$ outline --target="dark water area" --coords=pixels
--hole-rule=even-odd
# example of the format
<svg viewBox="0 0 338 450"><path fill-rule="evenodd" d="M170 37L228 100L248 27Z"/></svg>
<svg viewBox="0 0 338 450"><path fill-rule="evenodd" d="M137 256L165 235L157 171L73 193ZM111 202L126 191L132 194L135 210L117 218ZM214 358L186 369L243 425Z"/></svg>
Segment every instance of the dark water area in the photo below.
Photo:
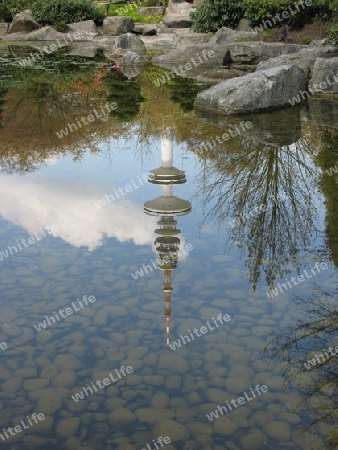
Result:
<svg viewBox="0 0 338 450"><path fill-rule="evenodd" d="M195 450L338 449L337 401L338 331L337 275L338 257L338 104L333 100L311 98L303 106L270 113L230 119L196 114L193 109L194 97L207 86L187 78L175 77L158 87L167 70L150 65L126 74L107 69L103 55L90 58L62 53L43 58L27 68L18 63L29 54L24 46L2 46L0 53L0 288L0 443L4 449L132 450L136 449Z"/></svg>

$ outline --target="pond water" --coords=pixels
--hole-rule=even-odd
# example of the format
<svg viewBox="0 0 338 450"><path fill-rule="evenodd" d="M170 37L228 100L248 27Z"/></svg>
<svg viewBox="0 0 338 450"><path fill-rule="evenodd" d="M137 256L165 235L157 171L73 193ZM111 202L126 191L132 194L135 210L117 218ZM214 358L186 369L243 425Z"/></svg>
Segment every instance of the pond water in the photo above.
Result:
<svg viewBox="0 0 338 450"><path fill-rule="evenodd" d="M3 448L18 449L128 450L137 449L195 450L338 449L337 403L338 331L337 285L338 245L337 219L338 111L336 102L313 98L304 107L232 120L194 114L193 99L206 86L178 77L158 87L155 82L167 72L151 65L128 77L106 68L104 59L56 54L23 69L18 63L28 50L19 46L1 48L0 75L0 193L0 293L0 441Z"/></svg>

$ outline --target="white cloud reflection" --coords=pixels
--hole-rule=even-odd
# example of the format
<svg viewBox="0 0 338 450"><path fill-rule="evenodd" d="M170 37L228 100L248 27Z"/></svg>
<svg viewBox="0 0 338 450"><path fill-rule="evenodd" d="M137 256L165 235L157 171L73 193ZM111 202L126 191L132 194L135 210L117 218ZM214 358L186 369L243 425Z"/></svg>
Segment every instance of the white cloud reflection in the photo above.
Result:
<svg viewBox="0 0 338 450"><path fill-rule="evenodd" d="M59 229L51 234L55 237L59 237L68 243L76 247L85 246L90 252L101 245L105 236L115 238L121 242L131 240L137 245L153 244L154 237L153 232L156 226L156 217L147 216L143 211L142 207L135 204L127 196L100 209L95 209L94 202L106 195L96 187L82 183L69 181L65 182L64 178L49 180L38 177L33 181L28 178L6 177L0 178L0 190L1 196L0 213L3 218L25 229L30 235L47 225L56 225Z"/></svg>

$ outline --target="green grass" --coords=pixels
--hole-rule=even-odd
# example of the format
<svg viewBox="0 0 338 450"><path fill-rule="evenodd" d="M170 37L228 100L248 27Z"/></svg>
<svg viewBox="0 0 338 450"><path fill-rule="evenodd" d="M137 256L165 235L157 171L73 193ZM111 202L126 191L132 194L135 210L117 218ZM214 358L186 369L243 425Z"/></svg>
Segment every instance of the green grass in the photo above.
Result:
<svg viewBox="0 0 338 450"><path fill-rule="evenodd" d="M115 3L110 5L107 16L126 16L130 17L134 22L138 22L147 24L152 23L158 23L163 19L164 15L156 16L148 16L144 17L137 14L137 11L142 5L119 3L119 4ZM100 10L105 13L106 10L104 5L99 5Z"/></svg>

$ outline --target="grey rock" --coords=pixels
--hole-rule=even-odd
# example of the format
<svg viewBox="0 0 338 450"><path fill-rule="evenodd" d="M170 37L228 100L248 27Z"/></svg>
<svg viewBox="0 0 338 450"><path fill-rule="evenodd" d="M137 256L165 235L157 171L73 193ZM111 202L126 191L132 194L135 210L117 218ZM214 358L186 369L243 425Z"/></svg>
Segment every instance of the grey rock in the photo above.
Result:
<svg viewBox="0 0 338 450"><path fill-rule="evenodd" d="M172 63L170 64L175 64L183 62L194 61L199 61L199 65L207 66L212 65L223 66L226 61L228 50L227 46L216 46L208 43L206 44L199 44L192 46L181 46L164 55L157 56L152 59L152 63L158 65ZM210 52L213 52L215 56L214 57L208 57L208 53L210 56L213 54Z"/></svg>
<svg viewBox="0 0 338 450"><path fill-rule="evenodd" d="M110 49L114 48L117 37L118 36L100 35L95 38L93 43L96 45L98 49L107 49L112 50Z"/></svg>
<svg viewBox="0 0 338 450"><path fill-rule="evenodd" d="M30 10L26 10L22 12L17 14L16 14L12 22L9 27L8 32L10 34L20 32L30 32L39 28L39 24L35 21L32 15L32 11Z"/></svg>
<svg viewBox="0 0 338 450"><path fill-rule="evenodd" d="M192 12L193 5L189 3L185 2L180 3L176 3L171 0L169 2L163 22L168 28L188 28L192 25L192 21L190 15L191 10Z"/></svg>
<svg viewBox="0 0 338 450"><path fill-rule="evenodd" d="M183 46L185 47L200 44L208 43L210 40L210 35L206 33L202 33L188 32L190 33L180 34L176 33L174 39L173 47L177 48Z"/></svg>
<svg viewBox="0 0 338 450"><path fill-rule="evenodd" d="M172 34L162 34L158 36L142 36L142 38L141 39L147 49L152 50L158 50L166 52L170 51L173 47L174 39L174 35Z"/></svg>
<svg viewBox="0 0 338 450"><path fill-rule="evenodd" d="M180 3L174 2L170 0L168 6L166 10L166 15L174 15L189 16L190 12L193 8L193 4L186 2L185 1Z"/></svg>
<svg viewBox="0 0 338 450"><path fill-rule="evenodd" d="M252 43L236 43L222 44L227 45L230 53L230 60L232 64L241 65L258 65L262 61L285 54L290 54L299 52L303 48L308 47L294 44L273 43L256 42Z"/></svg>
<svg viewBox="0 0 338 450"><path fill-rule="evenodd" d="M176 37L174 44L175 48L167 54L162 56L163 61L175 63L188 60L201 53L205 50L207 51L212 50L216 53L214 60L208 63L221 66L233 64L233 68L237 68L242 69L244 65L249 70L254 70L257 65L262 61L285 54L290 54L298 52L305 47L293 44L271 43L256 42L254 43L226 43L216 44L209 42L204 44L184 45L184 42L189 42L189 35ZM206 38L204 34L202 38ZM157 60L160 61L161 57Z"/></svg>
<svg viewBox="0 0 338 450"><path fill-rule="evenodd" d="M109 16L111 17L106 17L103 22L102 33L108 35L118 35L132 31L134 27L134 23L132 19L130 17L124 16Z"/></svg>
<svg viewBox="0 0 338 450"><path fill-rule="evenodd" d="M39 41L53 41L60 40L61 44L65 45L63 38L68 35L63 33L57 32L53 27L47 26L34 31L29 33L22 33L24 32L10 34L6 36L6 40ZM71 42L71 40L68 41Z"/></svg>
<svg viewBox="0 0 338 450"><path fill-rule="evenodd" d="M299 94L300 91L305 89L305 79L304 72L298 67L294 65L287 65L259 71L237 78L226 81L198 94L195 103L195 108L201 110L210 111L216 114L225 115L236 115L266 111L279 108L286 106L290 106L289 99Z"/></svg>
<svg viewBox="0 0 338 450"><path fill-rule="evenodd" d="M156 35L157 31L157 28L156 24L149 24L139 23L135 23L133 31L133 33L142 35L147 36L152 36Z"/></svg>
<svg viewBox="0 0 338 450"><path fill-rule="evenodd" d="M259 35L254 32L238 31L225 27L223 27L211 38L210 42L214 44L219 44L232 42L243 41L255 41L259 40Z"/></svg>
<svg viewBox="0 0 338 450"><path fill-rule="evenodd" d="M69 24L68 25L68 30L72 32L80 31L80 32L84 33L88 33L97 35L98 31L95 22L92 20L85 20L85 21Z"/></svg>
<svg viewBox="0 0 338 450"><path fill-rule="evenodd" d="M320 57L315 60L309 85L309 91L315 93L327 94L338 93L338 55L331 57L328 56Z"/></svg>
<svg viewBox="0 0 338 450"><path fill-rule="evenodd" d="M184 16L168 16L163 19L163 23L169 28L190 28L192 24L192 21L190 17Z"/></svg>
<svg viewBox="0 0 338 450"><path fill-rule="evenodd" d="M164 14L164 8L161 6L154 6L150 7L142 7L138 9L137 14L143 17L154 16L159 16Z"/></svg>
<svg viewBox="0 0 338 450"><path fill-rule="evenodd" d="M146 49L144 44L142 40L137 36L131 33L126 33L117 37L117 38L115 42L115 49L128 50L135 51L133 52L140 53L145 53Z"/></svg>
<svg viewBox="0 0 338 450"><path fill-rule="evenodd" d="M68 41L90 41L95 39L98 35L97 31L96 33L81 31L74 31L76 32L67 33L71 39L68 39ZM67 37L64 38L67 39Z"/></svg>
<svg viewBox="0 0 338 450"><path fill-rule="evenodd" d="M317 48L310 48L306 51L302 51L294 54L286 54L260 62L258 65L256 70L265 70L273 67L277 67L283 65L288 65L292 64L296 65L302 69L306 78L308 78L311 70L316 59L322 52L322 50Z"/></svg>
<svg viewBox="0 0 338 450"><path fill-rule="evenodd" d="M8 23L0 23L0 36L4 36L8 33L9 25Z"/></svg>
<svg viewBox="0 0 338 450"><path fill-rule="evenodd" d="M145 60L143 56L139 55L136 53L129 50L128 50L123 54L122 59L122 66L141 65L145 63Z"/></svg>
<svg viewBox="0 0 338 450"><path fill-rule="evenodd" d="M324 46L326 42L326 39L315 39L311 41L309 45L314 46Z"/></svg>
<svg viewBox="0 0 338 450"><path fill-rule="evenodd" d="M49 41L53 40L62 39L62 41L63 45L65 42L63 39L66 35L64 33L60 33L50 26L47 26L32 32L27 35L28 40L36 40ZM71 40L67 41L71 43Z"/></svg>
<svg viewBox="0 0 338 450"><path fill-rule="evenodd" d="M246 74L244 71L236 69L220 68L211 69L204 71L196 76L196 81L207 84L211 85L218 84L226 80L231 79L236 77L240 77Z"/></svg>

